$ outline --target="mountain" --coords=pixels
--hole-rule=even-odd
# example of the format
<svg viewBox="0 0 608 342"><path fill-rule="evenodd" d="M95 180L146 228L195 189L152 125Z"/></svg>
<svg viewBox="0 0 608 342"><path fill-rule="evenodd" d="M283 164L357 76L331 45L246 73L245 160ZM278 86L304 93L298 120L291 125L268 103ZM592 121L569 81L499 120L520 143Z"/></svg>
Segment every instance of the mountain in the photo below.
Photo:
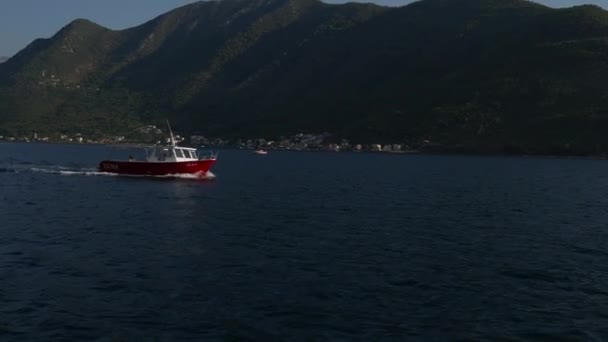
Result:
<svg viewBox="0 0 608 342"><path fill-rule="evenodd" d="M316 0L224 0L198 2L174 10L142 25L122 31L113 31L86 20L75 20L51 38L37 40L0 67L0 132L69 132L110 133L169 118L180 131L227 137L274 137L301 132L331 132L336 139L347 137L363 142L404 142L415 144L425 140L464 150L509 150L531 152L608 153L608 87L603 81L608 75L608 13L597 6L579 6L566 9L554 9L523 0L423 0L395 9L366 4L329 5Z"/></svg>
<svg viewBox="0 0 608 342"><path fill-rule="evenodd" d="M8 57L0 56L0 63L2 63L8 60L10 58Z"/></svg>

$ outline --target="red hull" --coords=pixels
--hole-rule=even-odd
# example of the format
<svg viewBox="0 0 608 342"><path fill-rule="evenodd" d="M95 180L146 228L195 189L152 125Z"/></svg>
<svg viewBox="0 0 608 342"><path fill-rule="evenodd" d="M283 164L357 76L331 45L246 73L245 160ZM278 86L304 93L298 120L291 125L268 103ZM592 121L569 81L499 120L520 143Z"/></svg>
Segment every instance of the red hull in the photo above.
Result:
<svg viewBox="0 0 608 342"><path fill-rule="evenodd" d="M215 159L207 159L205 160L178 162L161 162L157 163L130 161L112 161L108 160L100 162L98 167L99 171L112 173L132 175L146 175L157 176L179 174L200 174L205 175L216 161Z"/></svg>

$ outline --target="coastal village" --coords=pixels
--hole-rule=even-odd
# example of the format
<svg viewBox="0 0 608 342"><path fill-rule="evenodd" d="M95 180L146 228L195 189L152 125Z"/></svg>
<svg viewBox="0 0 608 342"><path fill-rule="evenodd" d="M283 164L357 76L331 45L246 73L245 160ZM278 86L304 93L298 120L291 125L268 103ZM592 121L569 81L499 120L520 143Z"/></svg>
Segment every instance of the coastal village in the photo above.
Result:
<svg viewBox="0 0 608 342"><path fill-rule="evenodd" d="M177 134L175 137L178 143L188 146L207 148L211 147L220 148L282 150L298 151L373 152L411 153L417 150L406 144L401 143L383 144L368 144L354 143L346 139L342 139L337 143L329 133L311 134L299 133L291 136L274 139L259 138L255 139L238 139L208 138L202 135L195 135L185 136ZM163 145L169 143L162 130L154 125L147 125L135 129L133 136L100 136L94 137L79 133L72 134L40 135L35 132L29 135L15 136L8 136L0 135L0 141L12 142L39 143L107 144L144 145ZM428 147L432 145L431 141L426 140L421 143Z"/></svg>

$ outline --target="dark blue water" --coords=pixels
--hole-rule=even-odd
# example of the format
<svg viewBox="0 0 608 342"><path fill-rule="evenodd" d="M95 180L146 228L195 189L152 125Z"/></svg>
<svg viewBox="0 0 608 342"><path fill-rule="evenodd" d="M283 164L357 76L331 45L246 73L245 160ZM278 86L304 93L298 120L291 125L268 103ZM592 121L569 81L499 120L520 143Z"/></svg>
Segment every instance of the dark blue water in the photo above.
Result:
<svg viewBox="0 0 608 342"><path fill-rule="evenodd" d="M213 181L98 176L93 170L99 160L114 156L123 158L135 152L104 147L21 144L0 144L0 340L198 341L203 340L420 340L521 338L526 339L608 339L608 162L600 160L531 158L271 152L267 157L240 151L221 151Z"/></svg>

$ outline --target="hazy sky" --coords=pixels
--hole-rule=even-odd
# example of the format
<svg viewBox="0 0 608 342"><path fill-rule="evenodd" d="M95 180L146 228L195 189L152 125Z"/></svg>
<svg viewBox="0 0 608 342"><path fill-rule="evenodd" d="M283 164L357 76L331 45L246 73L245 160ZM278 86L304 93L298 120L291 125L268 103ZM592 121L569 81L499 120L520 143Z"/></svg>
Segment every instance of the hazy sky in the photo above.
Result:
<svg viewBox="0 0 608 342"><path fill-rule="evenodd" d="M0 5L0 56L11 56L35 39L50 37L62 27L74 19L79 18L85 18L114 29L121 29L140 24L175 7L194 1L184 0L1 0ZM557 7L568 6L586 3L594 3L608 9L608 0L537 0L547 5ZM361 0L357 2L373 2L384 5L399 6L412 2L412 0ZM330 3L342 3L346 0L324 0Z"/></svg>

